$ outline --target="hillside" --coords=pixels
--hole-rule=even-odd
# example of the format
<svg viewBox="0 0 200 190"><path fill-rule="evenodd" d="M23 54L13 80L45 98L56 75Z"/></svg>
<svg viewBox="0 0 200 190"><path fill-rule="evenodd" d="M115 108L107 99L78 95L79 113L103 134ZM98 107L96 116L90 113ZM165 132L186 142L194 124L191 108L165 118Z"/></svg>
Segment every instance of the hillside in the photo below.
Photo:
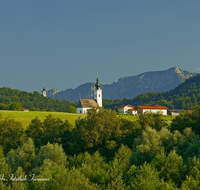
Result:
<svg viewBox="0 0 200 190"><path fill-rule="evenodd" d="M195 76L197 73L192 73L188 71L174 67L167 70L161 71L155 71L142 73L136 76L124 77L120 78L118 81L111 84L102 84L103 94L103 99L122 99L125 97L131 99L142 93L154 92L161 91L159 92L168 91L173 89L190 77ZM62 100L64 99L70 101L77 102L80 98L84 99L85 98L93 98L93 91L94 83L87 83L81 85L74 89L68 89L64 91L57 93L53 95L47 92L47 96L53 98ZM101 77L100 80L101 82Z"/></svg>
<svg viewBox="0 0 200 190"><path fill-rule="evenodd" d="M189 110L194 109L195 106L200 103L200 74L198 74L198 75L185 80L185 82L179 85L174 89L167 92L155 92L143 93L139 95L132 99L124 99L120 101L104 100L104 107L109 108L113 108L121 104L130 104L134 106L141 105L153 105L157 104L161 105L166 106L171 109L173 108L176 109L185 109Z"/></svg>
<svg viewBox="0 0 200 190"><path fill-rule="evenodd" d="M158 92L156 93L152 93L142 94L134 98L131 102L133 105L146 104L151 105L156 104L168 106L169 108L182 109L194 109L195 106L199 103L200 103L200 74L196 76L191 78L186 80L186 81L174 89L170 91L162 93Z"/></svg>
<svg viewBox="0 0 200 190"><path fill-rule="evenodd" d="M17 102L21 103L23 107L27 109L34 108L38 108L41 110L57 111L62 112L66 112L69 106L76 106L76 103L70 102L63 100L63 101L56 99L52 99L44 97L43 97L37 92L36 91L32 93L27 92L18 90L19 89L12 89L5 87L1 88L0 89L0 109L4 109L5 105L8 105L13 102Z"/></svg>

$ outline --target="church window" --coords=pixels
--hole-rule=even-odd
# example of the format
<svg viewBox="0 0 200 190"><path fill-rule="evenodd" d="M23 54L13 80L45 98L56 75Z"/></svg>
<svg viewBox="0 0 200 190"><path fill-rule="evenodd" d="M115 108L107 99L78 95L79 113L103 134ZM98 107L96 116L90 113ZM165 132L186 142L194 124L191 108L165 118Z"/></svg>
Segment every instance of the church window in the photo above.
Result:
<svg viewBox="0 0 200 190"><path fill-rule="evenodd" d="M99 96L100 98L100 93Z"/></svg>

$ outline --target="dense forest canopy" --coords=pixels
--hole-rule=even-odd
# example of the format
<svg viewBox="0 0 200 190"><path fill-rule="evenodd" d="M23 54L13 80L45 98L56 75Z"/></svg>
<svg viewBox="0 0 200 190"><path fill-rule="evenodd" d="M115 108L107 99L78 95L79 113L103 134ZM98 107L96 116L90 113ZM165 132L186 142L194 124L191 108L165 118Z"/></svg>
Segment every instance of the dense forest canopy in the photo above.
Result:
<svg viewBox="0 0 200 190"><path fill-rule="evenodd" d="M90 189L122 189L161 189L182 189L187 190L200 189L200 151L199 147L200 143L200 105L197 105L193 113L183 113L177 117L170 123L162 119L162 116L158 114L142 114L137 121L132 121L118 117L115 111L104 109L91 109L85 118L78 118L75 126L70 125L68 120L63 121L50 115L45 118L44 122L35 117L25 131L21 123L9 118L5 119L0 118L0 189L49 189L71 189L75 190ZM26 179L21 182L20 179Z"/></svg>

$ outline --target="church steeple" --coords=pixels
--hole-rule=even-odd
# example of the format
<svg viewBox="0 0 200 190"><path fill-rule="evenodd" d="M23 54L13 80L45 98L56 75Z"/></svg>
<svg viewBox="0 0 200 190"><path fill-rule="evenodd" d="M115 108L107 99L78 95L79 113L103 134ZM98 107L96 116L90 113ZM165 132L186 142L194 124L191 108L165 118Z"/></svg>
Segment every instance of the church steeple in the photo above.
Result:
<svg viewBox="0 0 200 190"><path fill-rule="evenodd" d="M43 91L46 91L46 88L44 84L43 89Z"/></svg>
<svg viewBox="0 0 200 190"><path fill-rule="evenodd" d="M101 88L101 86L99 82L98 75L97 73L97 77L95 87L98 91L99 88Z"/></svg>
<svg viewBox="0 0 200 190"><path fill-rule="evenodd" d="M45 97L46 97L46 89L45 84L43 87L42 96Z"/></svg>
<svg viewBox="0 0 200 190"><path fill-rule="evenodd" d="M94 94L94 98L100 107L102 107L102 91L100 83L99 84L98 73L97 76L95 87Z"/></svg>

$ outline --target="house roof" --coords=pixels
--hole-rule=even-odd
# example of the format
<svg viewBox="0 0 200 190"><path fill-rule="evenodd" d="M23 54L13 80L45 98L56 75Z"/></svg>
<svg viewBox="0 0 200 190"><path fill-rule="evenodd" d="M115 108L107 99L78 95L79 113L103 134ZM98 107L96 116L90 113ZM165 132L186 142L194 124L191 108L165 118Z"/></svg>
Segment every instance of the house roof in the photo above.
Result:
<svg viewBox="0 0 200 190"><path fill-rule="evenodd" d="M188 113L192 114L194 111L195 110L187 110Z"/></svg>
<svg viewBox="0 0 200 190"><path fill-rule="evenodd" d="M137 109L128 109L131 111L137 111Z"/></svg>
<svg viewBox="0 0 200 190"><path fill-rule="evenodd" d="M80 99L78 103L77 108L87 108L98 107L98 106L97 102L93 99Z"/></svg>
<svg viewBox="0 0 200 190"><path fill-rule="evenodd" d="M127 106L134 108L135 107L129 104L125 105L121 105L116 108L123 108Z"/></svg>
<svg viewBox="0 0 200 190"><path fill-rule="evenodd" d="M169 109L167 107L163 106L137 106L138 108L145 109Z"/></svg>

